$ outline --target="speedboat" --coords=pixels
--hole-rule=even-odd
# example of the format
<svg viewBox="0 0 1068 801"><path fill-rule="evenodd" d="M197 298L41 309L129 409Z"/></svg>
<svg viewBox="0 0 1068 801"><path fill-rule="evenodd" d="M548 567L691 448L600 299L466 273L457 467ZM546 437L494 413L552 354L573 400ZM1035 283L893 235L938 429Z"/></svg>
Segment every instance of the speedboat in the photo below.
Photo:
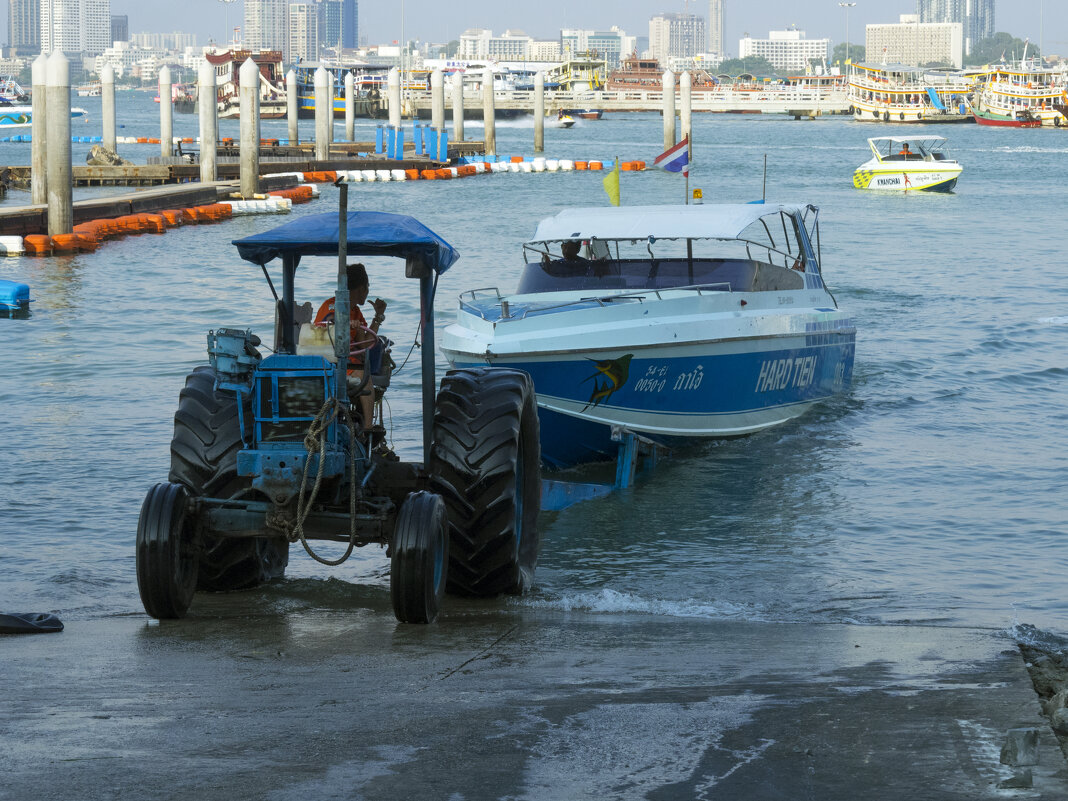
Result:
<svg viewBox="0 0 1068 801"><path fill-rule="evenodd" d="M487 365L520 368L533 376L539 409L543 463L554 468L617 457L621 435L632 434L670 447L700 439L746 435L793 419L820 401L846 391L852 380L856 328L824 285L819 262L818 210L812 205L759 204L678 205L567 209L542 221L524 248L524 265L516 292L506 294L495 288L469 290L460 296L456 322L445 329L441 351L454 368Z"/></svg>
<svg viewBox="0 0 1068 801"><path fill-rule="evenodd" d="M561 112L557 118L557 123L559 127L568 128L572 127L575 123L575 119L566 113Z"/></svg>
<svg viewBox="0 0 1068 801"><path fill-rule="evenodd" d="M0 129L12 127L32 127L32 105L26 104L24 105L0 105ZM74 106L70 111L71 120L88 119L88 112L84 109Z"/></svg>
<svg viewBox="0 0 1068 801"><path fill-rule="evenodd" d="M946 138L934 136L884 137L868 139L873 157L856 169L853 175L854 186L859 189L902 191L925 191L948 192L953 189L962 171L960 164L945 151Z"/></svg>

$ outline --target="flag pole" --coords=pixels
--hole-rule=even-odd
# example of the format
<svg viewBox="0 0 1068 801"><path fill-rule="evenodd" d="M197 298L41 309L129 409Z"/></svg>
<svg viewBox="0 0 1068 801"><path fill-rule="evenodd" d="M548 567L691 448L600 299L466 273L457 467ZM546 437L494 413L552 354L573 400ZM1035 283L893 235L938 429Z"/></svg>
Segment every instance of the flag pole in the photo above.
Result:
<svg viewBox="0 0 1068 801"><path fill-rule="evenodd" d="M687 163L685 173L685 204L689 205L690 198L689 181L689 173L692 162L692 140L690 135L688 132L687 139Z"/></svg>

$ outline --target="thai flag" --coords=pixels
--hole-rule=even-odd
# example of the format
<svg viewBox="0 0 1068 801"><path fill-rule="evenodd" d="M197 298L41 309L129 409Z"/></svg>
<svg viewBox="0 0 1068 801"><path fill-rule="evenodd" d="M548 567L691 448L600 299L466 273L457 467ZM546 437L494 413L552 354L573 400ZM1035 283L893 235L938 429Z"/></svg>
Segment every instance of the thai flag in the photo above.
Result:
<svg viewBox="0 0 1068 801"><path fill-rule="evenodd" d="M653 166L672 172L681 172L688 177L689 154L688 149L688 138L684 138L683 140L654 159Z"/></svg>

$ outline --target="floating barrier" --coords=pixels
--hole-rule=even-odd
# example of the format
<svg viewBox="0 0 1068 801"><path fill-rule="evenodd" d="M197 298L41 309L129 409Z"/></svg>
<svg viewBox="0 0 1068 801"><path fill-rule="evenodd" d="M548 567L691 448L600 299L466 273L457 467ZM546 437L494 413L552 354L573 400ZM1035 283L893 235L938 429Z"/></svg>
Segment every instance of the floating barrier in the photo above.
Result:
<svg viewBox="0 0 1068 801"><path fill-rule="evenodd" d="M242 216L260 214L281 214L291 212L293 203L292 199L285 197L271 196L266 199L223 201L222 205L230 206L232 216Z"/></svg>
<svg viewBox="0 0 1068 801"><path fill-rule="evenodd" d="M0 310L9 311L19 311L27 309L32 300L29 293L29 285L5 279L0 279Z"/></svg>

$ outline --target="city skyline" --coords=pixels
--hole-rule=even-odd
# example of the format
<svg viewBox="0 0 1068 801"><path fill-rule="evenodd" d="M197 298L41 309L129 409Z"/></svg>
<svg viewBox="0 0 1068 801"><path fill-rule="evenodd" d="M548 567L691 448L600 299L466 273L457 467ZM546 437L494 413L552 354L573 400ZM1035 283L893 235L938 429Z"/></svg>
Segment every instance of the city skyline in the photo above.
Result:
<svg viewBox="0 0 1068 801"><path fill-rule="evenodd" d="M647 36L649 19L662 12L682 12L686 6L683 2L661 3L650 0L587 3L577 10L574 4L549 0L527 10L501 8L501 4L472 0L464 5L462 15L429 0L404 0L404 37L441 43L456 39L469 27L485 27L500 33L509 28L522 30L535 38L558 39L560 28L605 29L616 24L630 35ZM891 0L879 3L862 0L846 11L834 0L766 0L756 3L739 0L725 0L726 20L725 45L728 52L737 54L738 40L746 33L758 38L796 23L811 38L829 37L835 44L844 40L848 15L849 41L863 44L865 24L896 22L900 13L916 13L916 0ZM130 33L182 31L195 34L199 45L226 40L227 29L243 25L244 2L223 3L218 0L189 0L176 6L127 0L111 0L112 14L128 14ZM996 30L1031 39L1048 53L1068 53L1068 4L1046 0L996 0ZM360 34L370 44L387 44L401 37L401 4L381 5L362 3L360 10ZM708 0L688 3L688 12L708 17ZM8 41L7 14L3 16L4 42Z"/></svg>

